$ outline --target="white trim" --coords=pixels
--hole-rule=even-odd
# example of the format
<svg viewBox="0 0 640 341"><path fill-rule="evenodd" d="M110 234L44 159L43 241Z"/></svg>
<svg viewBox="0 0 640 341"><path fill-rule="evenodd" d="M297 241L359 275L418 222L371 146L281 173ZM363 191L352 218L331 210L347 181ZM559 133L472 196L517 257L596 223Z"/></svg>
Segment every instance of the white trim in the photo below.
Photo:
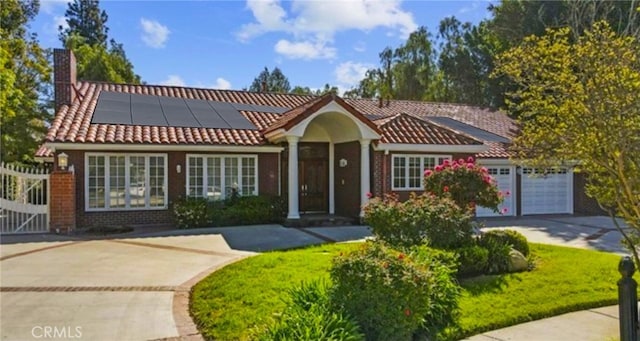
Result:
<svg viewBox="0 0 640 341"><path fill-rule="evenodd" d="M334 170L335 164L335 147L333 142L329 142L329 200L329 214L335 214L335 168Z"/></svg>
<svg viewBox="0 0 640 341"><path fill-rule="evenodd" d="M203 181L202 188L203 197L208 199L208 195L206 195L208 186L208 158L220 158L220 167L221 199L226 199L226 193L225 188L230 186L226 186L226 176L225 172L226 166L226 160L232 158L238 160L237 169L238 173L237 177L238 189L238 193L242 196L242 190L243 186L242 177L242 158L250 158L254 160L254 173L255 181L253 193L250 195L259 195L259 181L258 154L185 154L185 179L186 177L185 196L189 197L190 173L190 167L189 158L202 158L203 162L203 173L202 171Z"/></svg>
<svg viewBox="0 0 640 341"><path fill-rule="evenodd" d="M166 145L156 144L121 144L99 143L58 143L48 142L44 144L53 151L60 150L77 150L100 151L112 151L123 152L127 151L144 152L160 152L175 151L198 152L219 152L256 153L279 153L283 151L284 147L274 146L248 146L226 145L197 145L175 144Z"/></svg>
<svg viewBox="0 0 640 341"><path fill-rule="evenodd" d="M437 161L440 157L452 161L452 155L438 154L392 154L391 157L390 168L391 166L391 187L393 191L410 191L423 190L424 188L422 180L419 187L409 187L409 158L420 158L421 173L425 171L424 162L424 158L434 158L434 166L438 165ZM394 160L397 158L401 158L405 159L404 177L405 181L405 187L395 187L395 171ZM422 179L422 173L421 176Z"/></svg>
<svg viewBox="0 0 640 341"><path fill-rule="evenodd" d="M168 155L165 153L111 153L97 152L95 153L85 153L84 158L84 197L85 201L84 206L85 212L106 212L129 211L141 211L164 210L168 209ZM110 168L109 158L121 156L125 158L125 207L119 207L113 208L109 207L110 201L108 197L110 186ZM105 207L99 208L95 208L89 207L89 164L88 159L93 156L100 157L104 157L104 188L105 192L104 195ZM130 207L130 157L144 157L145 161L145 207ZM162 157L164 174L163 177L163 183L164 195L163 206L149 206L150 185L149 178L149 157Z"/></svg>
<svg viewBox="0 0 640 341"><path fill-rule="evenodd" d="M369 199L368 195L370 191L370 153L369 148L371 140L369 139L361 139L360 141L361 149L360 153L361 158L360 165L361 194L360 217L364 217L364 207L367 203Z"/></svg>
<svg viewBox="0 0 640 341"><path fill-rule="evenodd" d="M289 144L288 153L288 212L287 219L300 219L299 208L299 198L298 159L298 147L299 137L295 136L287 136L288 146Z"/></svg>
<svg viewBox="0 0 640 341"><path fill-rule="evenodd" d="M342 106L335 102L335 99L319 109L308 117L304 119L288 130L281 128L265 135L266 138L272 142L277 141L290 136L295 136L301 138L304 136L307 126L318 116L328 113L339 113L349 118L358 128L359 138L373 140L380 139L380 135L373 129L365 123L356 117Z"/></svg>
<svg viewBox="0 0 640 341"><path fill-rule="evenodd" d="M408 144L386 143L379 143L374 148L374 150L378 151L418 152L432 152L455 153L479 153L487 151L489 148L485 145L447 145L425 144Z"/></svg>
<svg viewBox="0 0 640 341"><path fill-rule="evenodd" d="M480 158L476 159L476 162L481 165L485 165L508 166L515 166L515 163L511 162L510 160L506 158L502 159L498 158L486 158L488 159L483 158Z"/></svg>

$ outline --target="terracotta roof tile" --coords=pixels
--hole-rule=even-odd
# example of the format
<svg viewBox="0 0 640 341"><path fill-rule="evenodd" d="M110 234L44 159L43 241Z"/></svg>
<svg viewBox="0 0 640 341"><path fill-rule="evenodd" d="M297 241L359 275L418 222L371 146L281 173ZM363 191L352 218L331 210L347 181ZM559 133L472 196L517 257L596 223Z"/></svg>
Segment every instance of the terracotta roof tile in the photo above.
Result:
<svg viewBox="0 0 640 341"><path fill-rule="evenodd" d="M380 142L385 143L414 144L428 144L451 145L467 145L482 144L482 142L433 123L425 121L407 114L401 114L391 117L374 122L379 124L383 133Z"/></svg>
<svg viewBox="0 0 640 341"><path fill-rule="evenodd" d="M238 145L262 145L268 143L263 133L288 126L308 113L308 109L321 102L326 96L319 97L315 96L207 89L165 86L118 84L91 82L78 82L77 87L79 97L69 106L62 106L52 122L46 138L46 142L103 143L201 144ZM254 111L240 111L258 130L142 126L113 124L92 124L91 120L101 91L108 91L187 98L290 108L288 112L281 115ZM451 144L469 143L462 134L444 133L445 128L425 122L422 118L437 116L448 117L510 139L518 133L516 123L502 112L472 106L399 100L393 100L381 107L377 99L343 99L335 97L344 106L361 116L375 121L368 124L382 128L382 142L397 143L420 143L443 142ZM489 143L490 150L480 155L484 157L508 157L507 143ZM47 151L41 147L37 155L43 155ZM388 141L410 141L406 142L392 142Z"/></svg>

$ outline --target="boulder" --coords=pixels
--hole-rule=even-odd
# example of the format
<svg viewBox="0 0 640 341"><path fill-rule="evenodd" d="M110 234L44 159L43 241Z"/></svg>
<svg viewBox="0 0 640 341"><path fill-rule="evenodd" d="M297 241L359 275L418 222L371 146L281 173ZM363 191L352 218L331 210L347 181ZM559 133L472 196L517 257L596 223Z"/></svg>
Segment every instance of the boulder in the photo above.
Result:
<svg viewBox="0 0 640 341"><path fill-rule="evenodd" d="M527 260L525 256L520 252L516 250L512 249L509 254L510 258L508 271L511 272L518 272L527 270L529 265Z"/></svg>

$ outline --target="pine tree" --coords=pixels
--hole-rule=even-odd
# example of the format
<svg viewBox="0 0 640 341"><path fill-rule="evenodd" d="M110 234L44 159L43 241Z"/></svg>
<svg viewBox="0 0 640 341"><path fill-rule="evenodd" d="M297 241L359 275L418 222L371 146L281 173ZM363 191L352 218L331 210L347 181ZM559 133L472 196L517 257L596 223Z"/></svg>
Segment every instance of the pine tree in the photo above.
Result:
<svg viewBox="0 0 640 341"><path fill-rule="evenodd" d="M287 93L291 91L291 87L287 77L286 77L278 67L275 68L270 72L266 66L260 73L253 81L250 87L249 86L249 91L258 92L264 91L268 92L281 93Z"/></svg>
<svg viewBox="0 0 640 341"><path fill-rule="evenodd" d="M108 28L106 24L108 17L107 13L99 8L99 0L75 0L69 3L65 15L68 26L65 30L62 26L59 26L60 36L63 45L71 35L76 34L84 38L87 45L106 45L108 34Z"/></svg>

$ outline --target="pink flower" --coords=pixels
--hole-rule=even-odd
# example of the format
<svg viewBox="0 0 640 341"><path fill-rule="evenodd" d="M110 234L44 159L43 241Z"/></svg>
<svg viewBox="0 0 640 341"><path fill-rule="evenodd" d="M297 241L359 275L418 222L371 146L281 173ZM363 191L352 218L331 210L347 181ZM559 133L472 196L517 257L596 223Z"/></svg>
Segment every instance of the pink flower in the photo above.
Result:
<svg viewBox="0 0 640 341"><path fill-rule="evenodd" d="M443 189L444 192L448 192L449 191L449 187L448 186L444 186Z"/></svg>
<svg viewBox="0 0 640 341"><path fill-rule="evenodd" d="M449 166L450 165L450 161L447 159L446 158L443 162L444 167L445 166Z"/></svg>
<svg viewBox="0 0 640 341"><path fill-rule="evenodd" d="M444 170L442 169L444 168L440 165L436 166L435 166L434 170L437 172Z"/></svg>
<svg viewBox="0 0 640 341"><path fill-rule="evenodd" d="M428 169L424 171L424 176L427 177L431 175L432 175L433 171L432 173L432 170Z"/></svg>
<svg viewBox="0 0 640 341"><path fill-rule="evenodd" d="M467 158L467 162L472 163L474 163L475 160L474 159L472 156L470 156Z"/></svg>
<svg viewBox="0 0 640 341"><path fill-rule="evenodd" d="M463 160L462 158L458 160L458 163L461 165L465 164L464 158Z"/></svg>
<svg viewBox="0 0 640 341"><path fill-rule="evenodd" d="M369 199L373 197L373 194L371 192L367 192L366 195L368 199L369 197Z"/></svg>
<svg viewBox="0 0 640 341"><path fill-rule="evenodd" d="M482 167L481 170L482 173L488 173L488 169L484 167Z"/></svg>
<svg viewBox="0 0 640 341"><path fill-rule="evenodd" d="M501 214L505 214L509 211L508 210L507 208L503 208L501 211Z"/></svg>
<svg viewBox="0 0 640 341"><path fill-rule="evenodd" d="M498 197L503 197L503 195L502 191L498 191L497 195L498 193Z"/></svg>
<svg viewBox="0 0 640 341"><path fill-rule="evenodd" d="M475 168L474 167L474 164L472 163L467 163L466 168L471 169Z"/></svg>
<svg viewBox="0 0 640 341"><path fill-rule="evenodd" d="M510 194L510 191L507 190L505 193L505 196L510 196L511 192Z"/></svg>
<svg viewBox="0 0 640 341"><path fill-rule="evenodd" d="M460 164L454 163L452 167L452 169L456 170L457 169L461 166L458 165Z"/></svg>

